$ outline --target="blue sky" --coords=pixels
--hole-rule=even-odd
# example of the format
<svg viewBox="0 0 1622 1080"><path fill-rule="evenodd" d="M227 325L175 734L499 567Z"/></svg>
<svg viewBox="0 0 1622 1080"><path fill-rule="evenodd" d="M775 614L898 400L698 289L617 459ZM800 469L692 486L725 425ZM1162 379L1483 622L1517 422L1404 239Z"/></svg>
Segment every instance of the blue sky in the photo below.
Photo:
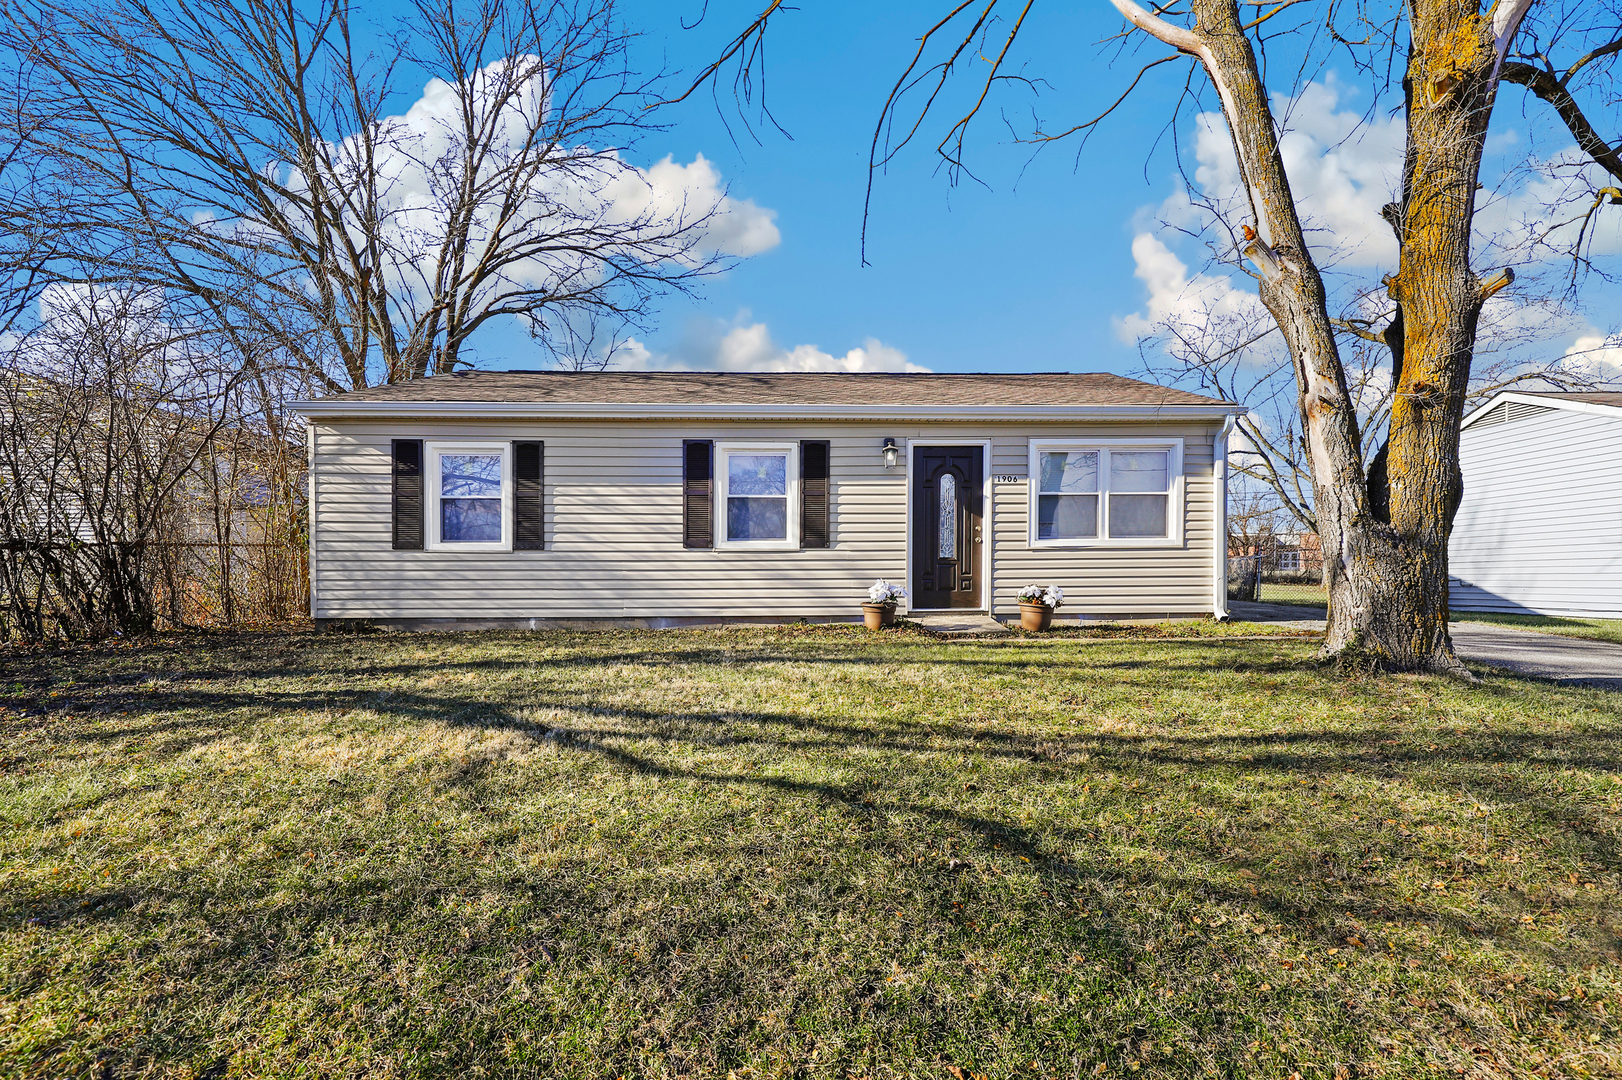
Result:
<svg viewBox="0 0 1622 1080"><path fill-rule="evenodd" d="M1138 68L1131 54L1114 64L1098 43L1118 31L1120 20L1106 3L1038 7L1015 49L1012 70L1042 79L1040 98L1012 86L998 91L971 131L969 160L981 180L951 184L932 148L988 64L975 56L918 138L875 183L865 268L859 247L869 139L881 104L924 30L944 9L939 0L809 1L779 17L769 40L767 98L783 134L749 111L758 141L744 132L726 80L720 84L721 108L705 92L661 114L669 129L648 135L631 157L645 167L667 156L688 165L700 154L717 170L732 196L773 215L780 242L705 285L699 298L671 297L621 366L706 366L781 362L792 349L815 362L849 361L917 365L938 371L1141 371L1135 335L1198 295L1210 306L1243 302L1244 279L1201 277L1201 247L1158 224L1167 217L1192 222L1176 172L1167 120L1183 88L1185 63L1163 65L1079 152L1076 142L1055 144L1034 157L1002 121L1029 131L1033 103L1050 131L1090 117L1120 93ZM1377 215L1400 155L1401 119L1375 109L1372 125L1348 137L1370 93L1330 67L1289 111L1300 165L1297 193L1342 248L1342 269L1368 281L1394 268L1394 246ZM697 71L763 6L758 0L633 0L623 7L645 66ZM1563 143L1559 133L1534 143L1519 107L1520 88L1506 88L1484 176L1489 182L1529 154L1551 154ZM1559 354L1576 341L1601 343L1603 359L1622 366L1622 341L1608 349L1617 301L1601 299L1547 324L1542 349ZM1220 189L1226 134L1198 129L1195 108L1186 108L1177 130L1187 165ZM497 332L475 344L479 366L523 368L543 361L522 334ZM1525 223L1535 182L1517 178L1493 210L1505 221ZM1614 214L1601 247L1622 251Z"/></svg>
<svg viewBox="0 0 1622 1080"><path fill-rule="evenodd" d="M944 124L934 120L875 183L866 268L861 265L859 244L869 142L880 107L927 18L940 5L837 3L789 13L769 38L768 101L792 140L769 128L734 145L711 98L691 99L674 112L675 126L646 144L681 158L701 151L719 166L733 193L776 211L783 242L713 283L701 304L668 304L663 330L647 342L655 350L681 350L684 338L704 340L718 324L763 322L785 348L807 342L837 356L871 338L904 352L911 361L940 371L1125 370L1138 364L1137 350L1112 333L1111 319L1142 307L1143 288L1132 274L1132 222L1138 210L1172 191L1169 154L1151 160L1143 127L1163 123L1169 95L1158 86L1089 142L1078 163L1072 148L1053 145L1032 161L1031 147L1015 145L993 109L973 131L971 162L983 182L950 183L932 149ZM1032 35L1026 67L1051 82L1042 107L1056 119L1075 115L1098 96L1085 88L1108 74L1091 44L1115 29L1100 5L1090 20L1076 17L1073 6L1044 14L1043 35ZM726 31L746 21L744 4L714 5L697 31L670 27L676 5L649 4L665 24L649 19L646 30L667 44L672 61L689 69L716 51ZM1004 94L1009 105L1028 100L1029 95Z"/></svg>
<svg viewBox="0 0 1622 1080"><path fill-rule="evenodd" d="M933 124L875 183L866 268L860 264L860 238L868 146L880 106L934 6L926 3L835 3L787 13L769 39L768 100L786 135L749 113L760 141L748 137L726 90L719 110L706 92L663 113L668 129L648 135L632 157L646 167L667 155L684 164L701 154L718 169L732 196L773 212L782 241L706 284L696 301L674 296L663 303L657 329L639 340L665 360L705 366L728 330L760 326L782 350L810 344L837 357L873 341L937 371L1128 370L1139 364L1136 346L1119 340L1110 321L1143 307L1143 286L1132 274L1133 217L1174 190L1170 155L1149 153L1178 85L1173 78L1145 89L1133 109L1095 135L1078 161L1072 145L1054 145L1032 160L1031 147L1015 145L992 108L974 130L972 162L983 182L949 183L932 151L940 125ZM1094 8L1085 19L1070 11L1051 11L1025 48L1026 69L1053 84L1042 96L1044 118L1073 119L1121 74L1106 68L1091 43L1113 31L1115 21ZM696 71L758 10L759 3L713 2L697 29L683 30L704 8L693 2L627 4L646 63ZM497 333L477 345L480 367L524 366L540 356L521 334ZM1031 96L1004 94L1007 105L1027 106Z"/></svg>

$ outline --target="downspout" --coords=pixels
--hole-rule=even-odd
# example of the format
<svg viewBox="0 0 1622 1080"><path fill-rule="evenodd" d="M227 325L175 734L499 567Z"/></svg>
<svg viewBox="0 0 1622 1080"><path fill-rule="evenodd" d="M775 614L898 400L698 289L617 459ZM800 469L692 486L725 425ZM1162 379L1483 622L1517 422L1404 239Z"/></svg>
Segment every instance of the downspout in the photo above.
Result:
<svg viewBox="0 0 1622 1080"><path fill-rule="evenodd" d="M317 615L317 509L316 446L315 423L306 417L307 468L308 486L307 506L308 520L308 560L310 616L313 620Z"/></svg>
<svg viewBox="0 0 1622 1080"><path fill-rule="evenodd" d="M1238 418L1230 414L1225 420L1215 443L1213 457L1213 490L1214 512L1213 547L1213 617L1220 622L1229 619L1227 591L1228 561L1228 440Z"/></svg>

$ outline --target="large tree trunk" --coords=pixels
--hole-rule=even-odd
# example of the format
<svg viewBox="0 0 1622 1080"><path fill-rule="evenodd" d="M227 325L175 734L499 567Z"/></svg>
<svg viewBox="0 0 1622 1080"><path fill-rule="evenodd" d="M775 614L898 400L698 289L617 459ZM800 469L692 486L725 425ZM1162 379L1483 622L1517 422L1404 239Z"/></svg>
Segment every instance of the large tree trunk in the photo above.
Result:
<svg viewBox="0 0 1622 1080"><path fill-rule="evenodd" d="M1467 674L1453 652L1448 633L1448 539L1463 490L1458 454L1459 434L1480 309L1492 286L1484 286L1469 265L1475 191L1493 96L1495 54L1491 27L1471 3L1431 0L1411 8L1412 42L1406 79L1407 143L1401 203L1389 212L1401 250L1399 274L1387 279L1388 294L1400 313L1387 338L1393 353L1394 394L1388 439L1370 479L1367 558L1352 561L1332 591L1328 648L1338 649L1359 641L1391 666Z"/></svg>
<svg viewBox="0 0 1622 1080"><path fill-rule="evenodd" d="M1394 216L1402 251L1400 269L1389 290L1401 308L1392 340L1397 391L1388 445L1369 477L1364 473L1358 424L1327 309L1323 281L1309 253L1279 151L1277 131L1255 57L1234 0L1194 0L1195 28L1191 33L1127 14L1132 20L1202 60L1221 98L1259 232L1246 251L1262 272L1259 297L1275 317L1296 365L1302 423L1312 462L1315 504L1330 600L1326 655L1360 652L1392 669L1440 671L1468 677L1448 638L1447 541L1462 490L1458 461L1458 433L1484 287L1468 266L1474 193L1494 86L1493 30L1468 1L1422 0L1413 7L1414 41L1409 67L1409 137L1403 199Z"/></svg>

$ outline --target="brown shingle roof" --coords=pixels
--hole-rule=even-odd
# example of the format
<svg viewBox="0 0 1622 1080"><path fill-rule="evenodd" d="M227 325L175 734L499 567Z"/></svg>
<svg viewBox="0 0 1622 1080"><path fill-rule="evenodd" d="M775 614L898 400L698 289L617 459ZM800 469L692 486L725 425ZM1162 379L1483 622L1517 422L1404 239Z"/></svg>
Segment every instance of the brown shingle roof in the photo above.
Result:
<svg viewBox="0 0 1622 1080"><path fill-rule="evenodd" d="M1050 406L1085 405L1211 406L1224 404L1220 400L1106 373L970 374L634 372L579 372L557 371L494 372L478 371L431 377L407 383L365 389L325 399L329 402L456 402L663 405L691 405Z"/></svg>
<svg viewBox="0 0 1622 1080"><path fill-rule="evenodd" d="M1550 391L1512 391L1518 393L1524 393L1530 396L1547 397L1591 404L1605 405L1622 408L1622 392L1572 392Z"/></svg>

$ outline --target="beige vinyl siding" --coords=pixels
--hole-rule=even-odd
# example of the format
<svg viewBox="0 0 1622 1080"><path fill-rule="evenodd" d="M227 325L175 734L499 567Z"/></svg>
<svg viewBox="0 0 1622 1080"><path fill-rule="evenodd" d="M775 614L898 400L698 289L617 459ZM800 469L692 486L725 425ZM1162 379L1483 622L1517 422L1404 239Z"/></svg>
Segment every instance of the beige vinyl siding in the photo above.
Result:
<svg viewBox="0 0 1622 1080"><path fill-rule="evenodd" d="M1212 446L1217 429L1204 425L1122 426L1112 431L1092 424L1082 428L1023 430L1018 437L1001 436L994 441L992 473L1027 476L1030 438L1092 438L1179 437L1183 439L1183 544L1179 547L1144 547L1032 548L1029 543L1029 482L995 485L995 610L1000 613L1018 612L1017 591L1026 584L1058 585L1065 590L1066 602L1059 615L1209 614L1213 606L1213 559Z"/></svg>
<svg viewBox="0 0 1622 1080"><path fill-rule="evenodd" d="M907 581L907 468L886 469L879 451L884 437L943 444L994 441L987 472L1026 474L1029 437L1182 436L1185 440L1185 544L1181 549L1029 550L1024 483L996 486L989 523L997 611L1015 611L1014 591L1028 579L1061 583L1073 599L1066 614L1204 612L1211 608L1210 471L1211 425L929 425L860 423L456 422L318 421L313 434L315 505L315 617L326 619L551 619L757 617L855 617L865 588L878 576ZM546 551L518 552L394 551L391 546L390 439L540 439L545 442ZM799 551L688 550L682 546L681 440L830 440L830 549Z"/></svg>

